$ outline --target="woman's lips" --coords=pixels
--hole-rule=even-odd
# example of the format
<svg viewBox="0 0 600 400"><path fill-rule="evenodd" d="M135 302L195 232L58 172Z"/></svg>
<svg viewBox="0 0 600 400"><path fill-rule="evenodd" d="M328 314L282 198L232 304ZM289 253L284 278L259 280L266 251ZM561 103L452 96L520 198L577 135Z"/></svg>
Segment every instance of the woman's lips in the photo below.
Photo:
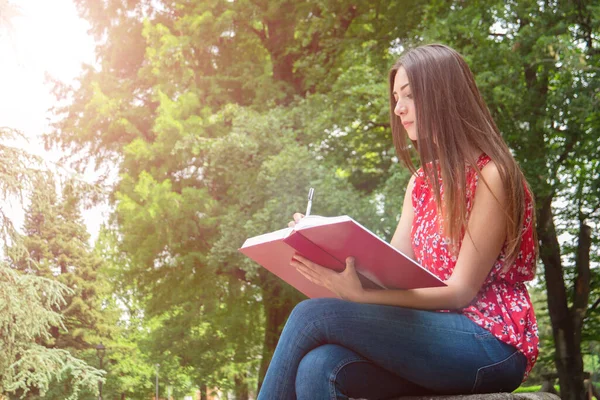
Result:
<svg viewBox="0 0 600 400"><path fill-rule="evenodd" d="M405 128L413 124L413 122L412 121L408 121L406 122L402 122L402 123Z"/></svg>

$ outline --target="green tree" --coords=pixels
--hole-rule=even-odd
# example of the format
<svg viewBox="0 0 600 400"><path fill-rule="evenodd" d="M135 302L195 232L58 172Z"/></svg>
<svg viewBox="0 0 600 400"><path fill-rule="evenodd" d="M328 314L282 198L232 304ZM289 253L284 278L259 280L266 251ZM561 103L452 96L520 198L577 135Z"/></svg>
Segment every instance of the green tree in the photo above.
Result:
<svg viewBox="0 0 600 400"><path fill-rule="evenodd" d="M59 199L56 192L56 183L53 175L49 173L34 180L28 207L26 211L22 237L19 246L23 246L23 251L8 247L8 254L21 254L11 259L11 267L26 274L35 275L59 282L70 290L63 296L64 303L54 305L62 316L62 323L49 326L49 335L41 344L47 347L64 350L81 359L94 363L95 353L95 345L106 338L110 332L109 324L100 303L103 284L97 279L97 270L101 262L92 252L88 245L89 237L80 213L80 199L77 182L71 181L66 183ZM71 392L72 376L63 372L62 376L57 376L50 389L45 395L48 398L64 398ZM85 397L85 393L79 393L79 397Z"/></svg>
<svg viewBox="0 0 600 400"><path fill-rule="evenodd" d="M79 209L80 203L79 197L72 183L67 183L60 199L57 197L54 178L36 181L25 216L23 243L28 253L28 258L15 260L14 267L18 270L57 280L71 289L73 293L65 298L66 304L61 308L66 329L62 331L55 326L52 330L53 341L48 346L77 351L92 348L98 341L98 334L104 329L98 290L102 287L97 278L97 270L101 262L92 252L89 245L89 235L86 229Z"/></svg>
<svg viewBox="0 0 600 400"><path fill-rule="evenodd" d="M23 198L23 193L32 190L34 182L44 178L48 174L40 170L41 160L5 143L13 141L21 135L12 130L3 127L0 131L0 163L4 166L0 174L0 192L3 202L0 211L0 237L3 247L3 259L0 263L0 351L3 355L0 361L0 394L22 397L29 396L36 393L43 394L48 391L52 379L70 376L72 386L70 392L65 394L65 398L75 399L82 390L94 391L103 374L62 349L50 349L40 345L40 341L51 340L50 329L63 326L63 318L56 310L60 308L72 291L64 285L51 279L17 271L10 266L11 259L28 257L27 250L20 235L14 227L10 218L4 211L5 205Z"/></svg>
<svg viewBox="0 0 600 400"><path fill-rule="evenodd" d="M106 308L118 311L119 318L115 323L115 329L110 341L107 342L106 384L102 391L107 398L146 399L154 394L154 364L164 362L162 355L153 353L150 338L156 326L151 319L146 317L144 310L144 297L137 294L137 286L126 278L124 272L128 269L131 262L127 254L119 248L118 234L116 230L104 225L100 230L96 244L95 251L103 261L100 272L112 290L110 296L106 296L103 301ZM165 380L164 364L161 364L161 388L166 384L173 383L175 388L173 395L183 395L189 392L188 376L182 368L173 368L167 380ZM171 374L177 377L176 381L170 381Z"/></svg>

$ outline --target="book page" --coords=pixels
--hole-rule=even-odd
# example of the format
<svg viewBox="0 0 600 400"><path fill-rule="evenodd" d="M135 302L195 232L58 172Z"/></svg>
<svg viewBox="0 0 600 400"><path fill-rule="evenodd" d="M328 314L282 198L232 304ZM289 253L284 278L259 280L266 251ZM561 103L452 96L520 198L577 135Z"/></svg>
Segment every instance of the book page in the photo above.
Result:
<svg viewBox="0 0 600 400"><path fill-rule="evenodd" d="M320 226L342 222L349 221L353 219L346 215L331 217L326 217L315 215L311 215L303 218L292 228L297 231L303 229L316 226Z"/></svg>

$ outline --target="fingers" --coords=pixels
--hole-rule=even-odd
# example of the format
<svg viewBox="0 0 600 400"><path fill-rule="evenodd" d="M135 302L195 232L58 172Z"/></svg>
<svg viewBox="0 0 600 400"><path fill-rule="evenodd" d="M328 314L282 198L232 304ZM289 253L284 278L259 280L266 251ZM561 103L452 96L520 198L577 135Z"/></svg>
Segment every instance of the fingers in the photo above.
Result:
<svg viewBox="0 0 600 400"><path fill-rule="evenodd" d="M319 275L317 274L312 270L301 264L298 266L296 266L297 271L299 272L308 279L312 282L320 285L324 285L323 284Z"/></svg>
<svg viewBox="0 0 600 400"><path fill-rule="evenodd" d="M290 264L298 269L305 271L315 277L319 277L321 279L325 277L329 272L333 273L333 271L312 262L306 258L298 254L294 254Z"/></svg>
<svg viewBox="0 0 600 400"><path fill-rule="evenodd" d="M320 286L324 286L324 284L319 280L307 274L303 271L299 269L298 270L305 278L314 283Z"/></svg>
<svg viewBox="0 0 600 400"><path fill-rule="evenodd" d="M346 265L347 271L348 269L353 270L355 266L355 261L354 257L347 257L346 260Z"/></svg>
<svg viewBox="0 0 600 400"><path fill-rule="evenodd" d="M325 280L329 279L331 275L338 273L328 268L324 267L312 262L306 258L296 253L293 257L292 261L294 267L298 267L298 266L320 278L320 280Z"/></svg>
<svg viewBox="0 0 600 400"><path fill-rule="evenodd" d="M294 213L293 216L294 222L297 223L304 217L304 215L300 213Z"/></svg>
<svg viewBox="0 0 600 400"><path fill-rule="evenodd" d="M321 277L318 272L310 268L302 262L292 259L290 262L290 266L294 267L299 272L308 279L312 282L322 285L321 281Z"/></svg>
<svg viewBox="0 0 600 400"><path fill-rule="evenodd" d="M295 226L303 217L304 219L304 215L300 213L295 213L294 212L293 217L294 220L289 222L288 225L289 228L291 228Z"/></svg>

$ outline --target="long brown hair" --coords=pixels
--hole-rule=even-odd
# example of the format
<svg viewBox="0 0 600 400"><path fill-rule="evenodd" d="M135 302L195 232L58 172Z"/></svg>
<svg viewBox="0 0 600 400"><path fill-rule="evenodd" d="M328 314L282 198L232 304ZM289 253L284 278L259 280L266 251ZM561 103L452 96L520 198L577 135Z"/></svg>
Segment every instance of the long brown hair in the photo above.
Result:
<svg viewBox="0 0 600 400"><path fill-rule="evenodd" d="M496 165L507 193L507 206L505 211L507 218L505 258L507 268L513 263L519 253L524 222L527 194L532 195L524 176L499 131L477 87L471 70L458 52L444 45L434 44L415 48L404 53L389 72L391 124L393 140L399 157L412 172L417 172L411 160L406 140L407 135L400 118L393 112L396 104L393 93L395 76L399 68L403 67L406 72L415 104L417 136L417 141L413 144L418 151L421 165L427 181L432 187L439 214L442 218L444 235L450 240L452 251L456 253L463 234L468 232L466 202L466 168L468 164L475 169L481 180L486 184L477 165L474 150L487 154ZM534 218L533 226L534 242L537 246ZM440 173L443 184L443 197L441 193Z"/></svg>

